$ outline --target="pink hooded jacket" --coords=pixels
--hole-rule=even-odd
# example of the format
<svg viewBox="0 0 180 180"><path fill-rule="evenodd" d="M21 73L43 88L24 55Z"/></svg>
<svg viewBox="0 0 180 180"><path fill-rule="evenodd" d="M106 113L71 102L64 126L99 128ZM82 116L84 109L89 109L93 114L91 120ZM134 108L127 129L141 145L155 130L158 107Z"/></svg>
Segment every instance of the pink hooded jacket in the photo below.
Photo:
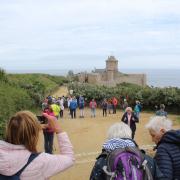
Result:
<svg viewBox="0 0 180 180"><path fill-rule="evenodd" d="M62 133L57 134L58 143L61 150L60 154L53 155L42 152L44 153L42 153L30 163L22 173L20 177L21 180L44 180L68 168L74 164L74 157L73 148L71 143L66 133L62 131ZM22 145L15 145L8 143L4 141L0 141L0 174L7 175L5 176L10 176L16 173L17 172L26 164L31 153Z"/></svg>

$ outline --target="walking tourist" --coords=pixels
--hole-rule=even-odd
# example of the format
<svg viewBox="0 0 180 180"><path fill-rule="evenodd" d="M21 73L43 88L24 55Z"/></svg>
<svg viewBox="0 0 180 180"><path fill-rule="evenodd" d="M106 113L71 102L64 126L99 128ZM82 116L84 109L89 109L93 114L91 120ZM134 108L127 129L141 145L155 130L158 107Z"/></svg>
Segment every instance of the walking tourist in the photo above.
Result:
<svg viewBox="0 0 180 180"><path fill-rule="evenodd" d="M131 107L127 107L124 114L123 115L121 121L123 121L125 123L131 128L132 132L132 139L134 139L136 128L136 123L140 121L139 120L138 117L133 113L135 112L133 112Z"/></svg>

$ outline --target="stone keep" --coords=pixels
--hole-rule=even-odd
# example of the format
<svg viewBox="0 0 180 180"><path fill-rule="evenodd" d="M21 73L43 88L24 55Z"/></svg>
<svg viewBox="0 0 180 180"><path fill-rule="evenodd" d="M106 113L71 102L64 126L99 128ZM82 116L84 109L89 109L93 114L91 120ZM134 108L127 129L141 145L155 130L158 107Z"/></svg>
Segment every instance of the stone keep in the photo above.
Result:
<svg viewBox="0 0 180 180"><path fill-rule="evenodd" d="M115 56L110 56L106 61L106 69L107 77L107 81L114 81L114 80L116 77L116 75L118 71L118 61L113 57Z"/></svg>
<svg viewBox="0 0 180 180"><path fill-rule="evenodd" d="M118 71L118 60L113 56L109 56L107 60L106 61L106 68L104 69L96 69L90 73L85 72L79 73L77 74L79 81L79 82L84 83L84 82L94 84L109 86L115 86L124 82L129 83L136 84L142 86L146 86L146 75L144 74L125 74Z"/></svg>

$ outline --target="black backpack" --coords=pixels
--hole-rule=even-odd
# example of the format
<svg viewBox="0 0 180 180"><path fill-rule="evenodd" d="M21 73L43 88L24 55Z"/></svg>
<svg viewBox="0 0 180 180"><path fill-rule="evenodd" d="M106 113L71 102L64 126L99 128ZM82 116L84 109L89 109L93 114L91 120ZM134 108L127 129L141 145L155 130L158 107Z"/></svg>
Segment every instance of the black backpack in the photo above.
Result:
<svg viewBox="0 0 180 180"><path fill-rule="evenodd" d="M38 157L39 153L32 153L29 158L27 163L26 163L22 169L21 169L15 174L11 176L7 176L0 174L0 180L20 180L20 176L24 169L37 157Z"/></svg>

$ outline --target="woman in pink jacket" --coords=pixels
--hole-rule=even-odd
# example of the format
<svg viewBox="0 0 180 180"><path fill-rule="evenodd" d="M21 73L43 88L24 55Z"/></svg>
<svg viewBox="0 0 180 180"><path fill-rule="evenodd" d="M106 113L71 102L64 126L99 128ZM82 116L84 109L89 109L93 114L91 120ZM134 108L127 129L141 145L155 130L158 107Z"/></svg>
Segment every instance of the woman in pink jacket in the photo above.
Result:
<svg viewBox="0 0 180 180"><path fill-rule="evenodd" d="M39 137L39 132L41 128L39 123L37 120L36 116L32 113L28 111L20 111L13 116L9 121L7 127L6 135L5 137L5 141L0 140L0 175L11 176L15 174L27 164L29 158L32 153L37 153L37 148L36 148ZM71 143L66 133L62 131L57 121L54 121L53 117L45 113L42 114L48 119L50 125L56 133L58 141L59 147L61 149L60 154L53 155L43 152L38 155L22 172L20 176L20 180L44 180L70 167L74 164L74 157L73 148Z"/></svg>

